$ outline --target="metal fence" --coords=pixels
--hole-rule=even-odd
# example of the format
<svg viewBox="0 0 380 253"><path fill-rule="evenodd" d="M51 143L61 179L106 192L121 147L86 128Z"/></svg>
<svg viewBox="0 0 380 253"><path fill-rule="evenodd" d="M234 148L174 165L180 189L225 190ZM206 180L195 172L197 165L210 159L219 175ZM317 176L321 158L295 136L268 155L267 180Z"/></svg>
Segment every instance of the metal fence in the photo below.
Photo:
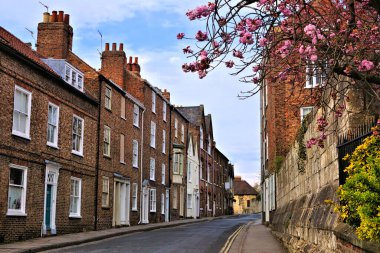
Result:
<svg viewBox="0 0 380 253"><path fill-rule="evenodd" d="M348 154L352 154L358 145L362 144L364 139L372 134L371 128L376 125L376 121L371 120L366 123L355 128L351 129L338 137L338 143L337 147L338 151L339 167L339 183L340 185L344 184L348 174L343 170L349 165L349 161L342 159Z"/></svg>

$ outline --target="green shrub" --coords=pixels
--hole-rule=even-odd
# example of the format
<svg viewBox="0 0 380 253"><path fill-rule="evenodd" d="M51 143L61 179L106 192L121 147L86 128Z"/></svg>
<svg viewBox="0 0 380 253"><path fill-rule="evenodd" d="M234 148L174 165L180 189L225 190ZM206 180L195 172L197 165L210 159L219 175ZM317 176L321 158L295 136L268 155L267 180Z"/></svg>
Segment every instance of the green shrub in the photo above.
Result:
<svg viewBox="0 0 380 253"><path fill-rule="evenodd" d="M340 215L343 221L355 227L359 239L380 242L380 137L379 132L380 128L379 125L373 129L373 135L365 138L362 144L356 148L352 155L345 158L350 160L350 165L344 170L349 174L345 183L338 188L338 195L340 199L340 204L336 206L336 210L340 212Z"/></svg>

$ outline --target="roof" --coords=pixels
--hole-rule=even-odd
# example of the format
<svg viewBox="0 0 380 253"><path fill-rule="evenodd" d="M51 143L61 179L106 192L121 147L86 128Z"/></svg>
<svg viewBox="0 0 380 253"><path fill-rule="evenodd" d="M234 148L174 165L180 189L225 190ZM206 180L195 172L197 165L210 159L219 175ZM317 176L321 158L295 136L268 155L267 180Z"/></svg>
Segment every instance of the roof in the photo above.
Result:
<svg viewBox="0 0 380 253"><path fill-rule="evenodd" d="M244 180L239 179L235 178L233 182L233 185L234 195L258 195L258 192L250 185Z"/></svg>
<svg viewBox="0 0 380 253"><path fill-rule="evenodd" d="M58 75L45 63L41 60L41 56L28 45L26 44L8 31L2 27L0 25L0 43L6 45L19 53L44 69L52 74L56 75L58 78Z"/></svg>
<svg viewBox="0 0 380 253"><path fill-rule="evenodd" d="M209 114L205 116L205 123L206 133L211 134L211 138L213 138L212 123L211 114Z"/></svg>
<svg viewBox="0 0 380 253"><path fill-rule="evenodd" d="M202 125L203 111L202 105L198 106L180 107L176 107L177 110L186 116L186 117L190 122L191 123L198 126Z"/></svg>

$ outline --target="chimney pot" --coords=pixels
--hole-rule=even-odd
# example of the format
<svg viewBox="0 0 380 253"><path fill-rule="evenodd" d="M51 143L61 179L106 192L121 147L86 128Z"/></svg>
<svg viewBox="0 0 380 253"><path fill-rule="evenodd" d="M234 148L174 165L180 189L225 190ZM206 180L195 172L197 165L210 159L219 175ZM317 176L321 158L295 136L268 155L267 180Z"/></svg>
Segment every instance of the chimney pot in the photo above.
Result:
<svg viewBox="0 0 380 253"><path fill-rule="evenodd" d="M65 14L64 17L64 23L68 25L69 25L70 21L69 23L70 17L70 15L69 14Z"/></svg>
<svg viewBox="0 0 380 253"><path fill-rule="evenodd" d="M63 13L63 11L59 11L58 18L58 22L63 22L64 11Z"/></svg>
<svg viewBox="0 0 380 253"><path fill-rule="evenodd" d="M138 57L135 57L134 62L134 64L138 64Z"/></svg>
<svg viewBox="0 0 380 253"><path fill-rule="evenodd" d="M120 43L119 46L119 51L124 51L123 48L123 43Z"/></svg>
<svg viewBox="0 0 380 253"><path fill-rule="evenodd" d="M130 56L129 59L129 64L132 64L132 56Z"/></svg>
<svg viewBox="0 0 380 253"><path fill-rule="evenodd" d="M44 12L43 15L43 23L48 23L50 18L50 16L49 12Z"/></svg>
<svg viewBox="0 0 380 253"><path fill-rule="evenodd" d="M112 51L116 51L116 43L112 43Z"/></svg>
<svg viewBox="0 0 380 253"><path fill-rule="evenodd" d="M109 51L109 43L105 43L105 51Z"/></svg>
<svg viewBox="0 0 380 253"><path fill-rule="evenodd" d="M57 22L58 21L57 12L58 11L53 11L52 14L52 20L51 18L52 22Z"/></svg>

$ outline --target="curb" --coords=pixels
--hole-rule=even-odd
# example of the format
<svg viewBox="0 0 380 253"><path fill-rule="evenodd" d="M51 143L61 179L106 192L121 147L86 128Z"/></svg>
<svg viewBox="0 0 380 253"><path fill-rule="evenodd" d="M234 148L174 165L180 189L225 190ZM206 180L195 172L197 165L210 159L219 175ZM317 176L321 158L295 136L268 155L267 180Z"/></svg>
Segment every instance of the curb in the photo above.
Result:
<svg viewBox="0 0 380 253"><path fill-rule="evenodd" d="M98 235L95 235L91 237L72 241L52 243L48 245L43 245L35 247L31 247L28 249L21 249L14 252L23 253L29 253L38 252L55 249L78 245L91 242L98 241L114 237L135 233L139 232L150 231L165 228L169 228L178 226L198 223L231 217L232 216L220 216L216 217L209 217L200 219L192 220L187 221L189 222L173 223L163 223L155 226L145 227L142 225L133 226L134 230L116 231L114 233ZM107 230L112 230L111 228ZM98 230L101 231L103 230Z"/></svg>

